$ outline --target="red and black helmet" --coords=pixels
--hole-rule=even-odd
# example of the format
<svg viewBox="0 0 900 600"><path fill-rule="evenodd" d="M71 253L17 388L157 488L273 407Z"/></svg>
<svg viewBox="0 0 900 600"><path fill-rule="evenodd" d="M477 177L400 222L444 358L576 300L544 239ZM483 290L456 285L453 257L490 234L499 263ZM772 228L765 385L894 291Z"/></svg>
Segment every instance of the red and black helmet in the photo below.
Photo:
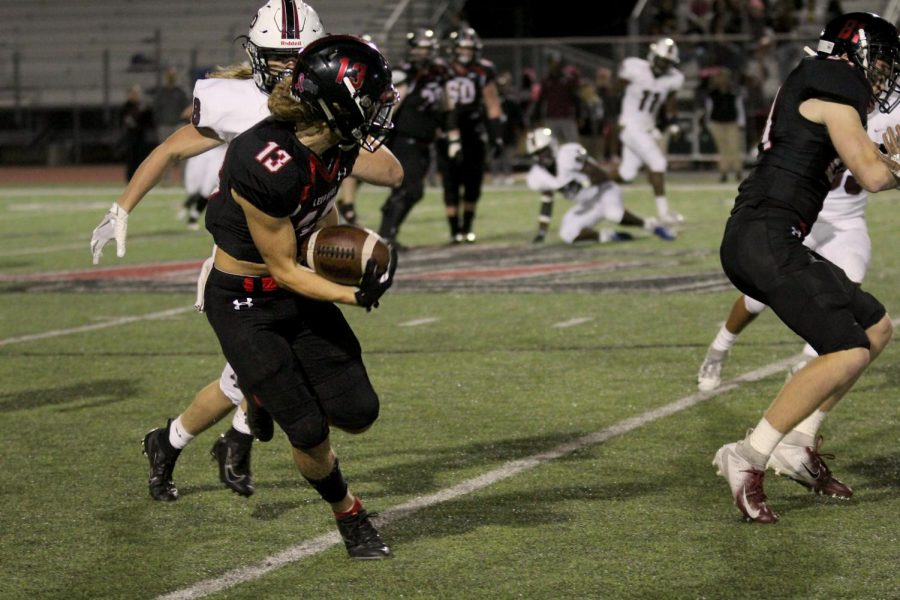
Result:
<svg viewBox="0 0 900 600"><path fill-rule="evenodd" d="M339 134L343 141L357 144L372 152L379 147L392 127L391 111L397 100L397 92L392 83L391 69L384 57L373 44L355 36L333 35L321 38L311 43L300 52L292 79L291 93L294 98L307 102L316 109L332 129Z"/></svg>
<svg viewBox="0 0 900 600"><path fill-rule="evenodd" d="M900 85L897 80L900 76L900 43L896 27L876 14L864 12L846 13L830 21L821 32L817 50L819 56L837 56L846 55L849 60L863 69L873 89L873 95L881 111L885 113L890 112L900 101Z"/></svg>

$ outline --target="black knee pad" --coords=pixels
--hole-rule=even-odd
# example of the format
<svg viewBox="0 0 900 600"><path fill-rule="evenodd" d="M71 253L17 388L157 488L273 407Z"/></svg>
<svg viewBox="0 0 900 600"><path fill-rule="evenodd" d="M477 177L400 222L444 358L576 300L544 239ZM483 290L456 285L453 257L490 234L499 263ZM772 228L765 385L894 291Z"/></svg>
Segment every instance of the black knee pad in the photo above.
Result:
<svg viewBox="0 0 900 600"><path fill-rule="evenodd" d="M324 411L332 425L344 430L364 430L373 424L378 417L380 408L380 404L378 396L371 384L364 366L359 362L346 370L339 376L317 385L316 391Z"/></svg>
<svg viewBox="0 0 900 600"><path fill-rule="evenodd" d="M298 449L303 450L317 446L326 440L329 434L328 420L311 389L305 386L300 386L275 395L270 392L264 404L273 419L285 433L292 446Z"/></svg>

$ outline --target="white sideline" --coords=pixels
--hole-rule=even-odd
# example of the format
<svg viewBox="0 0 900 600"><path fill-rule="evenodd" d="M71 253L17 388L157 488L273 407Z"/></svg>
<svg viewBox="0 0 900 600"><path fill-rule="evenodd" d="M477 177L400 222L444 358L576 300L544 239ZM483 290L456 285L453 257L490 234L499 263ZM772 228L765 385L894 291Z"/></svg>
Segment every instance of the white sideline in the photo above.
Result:
<svg viewBox="0 0 900 600"><path fill-rule="evenodd" d="M400 505L380 512L377 522L379 526L405 517L420 510L466 495L581 449L601 443L629 432L654 421L674 414L737 388L740 384L760 380L788 368L804 355L798 354L744 374L725 383L715 390L696 393L560 445L550 450L521 459L508 462L498 468L430 495L418 497ZM342 541L336 531L290 547L266 558L256 564L231 570L217 577L209 579L158 597L157 600L185 600L205 597L259 577L288 564L299 561L337 545Z"/></svg>
<svg viewBox="0 0 900 600"><path fill-rule="evenodd" d="M169 317L196 310L193 306L170 309L165 311L113 319L105 322L65 329L53 330L45 332L14 337L4 339L0 339L0 347L13 344L38 340L78 333L97 330L141 321L157 319Z"/></svg>

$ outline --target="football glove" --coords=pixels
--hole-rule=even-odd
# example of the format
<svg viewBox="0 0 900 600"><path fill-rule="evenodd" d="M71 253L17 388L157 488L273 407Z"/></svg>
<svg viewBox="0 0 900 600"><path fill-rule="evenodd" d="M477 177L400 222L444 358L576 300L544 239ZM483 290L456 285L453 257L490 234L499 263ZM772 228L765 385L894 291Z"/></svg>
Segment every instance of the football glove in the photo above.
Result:
<svg viewBox="0 0 900 600"><path fill-rule="evenodd" d="M366 308L367 312L379 306L379 298L391 287L398 260L396 245L390 245L390 257L387 271L379 275L377 271L377 263L374 258L370 258L366 265L365 271L355 295L356 301L359 306Z"/></svg>
<svg viewBox="0 0 900 600"><path fill-rule="evenodd" d="M104 248L113 238L116 242L117 256L121 258L125 255L128 217L128 212L115 202L98 225L93 231L90 246L94 265L98 264Z"/></svg>
<svg viewBox="0 0 900 600"><path fill-rule="evenodd" d="M453 162L461 162L462 158L462 151L460 138L456 137L457 138L448 138L447 155L449 160Z"/></svg>

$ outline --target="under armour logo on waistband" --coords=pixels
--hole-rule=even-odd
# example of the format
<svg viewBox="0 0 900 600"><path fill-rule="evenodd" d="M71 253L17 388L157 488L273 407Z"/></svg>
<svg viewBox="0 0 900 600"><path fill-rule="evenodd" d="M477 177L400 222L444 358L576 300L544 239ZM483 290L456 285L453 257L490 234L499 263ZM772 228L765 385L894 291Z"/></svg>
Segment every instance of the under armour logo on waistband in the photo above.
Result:
<svg viewBox="0 0 900 600"><path fill-rule="evenodd" d="M233 300L234 308L235 310L239 310L242 308L249 308L253 306L252 298L246 298L245 303L237 299Z"/></svg>

